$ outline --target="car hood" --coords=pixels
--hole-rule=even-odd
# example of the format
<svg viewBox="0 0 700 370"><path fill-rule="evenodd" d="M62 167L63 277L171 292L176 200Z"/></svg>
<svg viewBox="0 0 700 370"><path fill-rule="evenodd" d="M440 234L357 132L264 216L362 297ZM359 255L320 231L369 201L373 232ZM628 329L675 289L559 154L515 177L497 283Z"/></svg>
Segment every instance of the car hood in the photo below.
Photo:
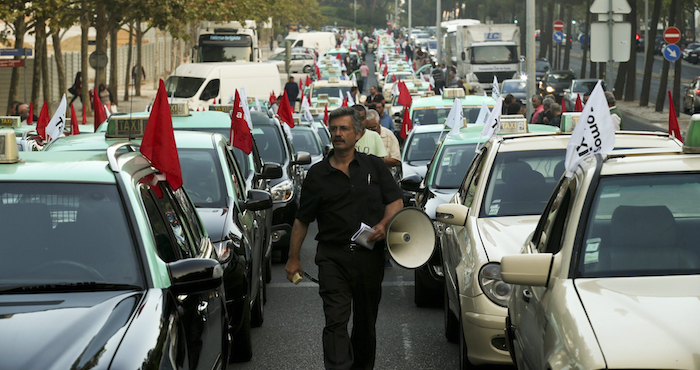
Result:
<svg viewBox="0 0 700 370"><path fill-rule="evenodd" d="M481 218L477 219L477 225L480 237L488 258L492 262L499 262L504 255L515 254L519 253L527 237L534 231L540 216L509 216L507 217L501 217Z"/></svg>
<svg viewBox="0 0 700 370"><path fill-rule="evenodd" d="M567 82L548 82L547 85L555 88L555 90L562 90L570 86L571 82L569 81Z"/></svg>
<svg viewBox="0 0 700 370"><path fill-rule="evenodd" d="M37 294L9 294L0 296L0 331L5 339L0 347L0 356L3 368L14 369L34 368L39 369L77 369L97 367L106 368L113 357L123 337L129 322L142 296L141 292L92 292Z"/></svg>
<svg viewBox="0 0 700 370"><path fill-rule="evenodd" d="M229 220L228 209L212 208L197 208L198 213L210 237L212 242L218 242L225 239L226 231L226 224Z"/></svg>
<svg viewBox="0 0 700 370"><path fill-rule="evenodd" d="M445 203L449 203L451 199L457 191L457 189L434 189L430 189L431 196L426 202L424 208L424 212L433 220L435 220L435 215L437 206Z"/></svg>
<svg viewBox="0 0 700 370"><path fill-rule="evenodd" d="M699 368L700 338L697 334L700 324L700 275L690 276L632 277L586 279L576 279L575 284L581 300L609 368L675 368L679 369Z"/></svg>
<svg viewBox="0 0 700 370"><path fill-rule="evenodd" d="M411 175L416 174L422 178L426 178L425 177L427 170L427 166L430 160L424 160L418 161L402 162L402 175L404 178Z"/></svg>

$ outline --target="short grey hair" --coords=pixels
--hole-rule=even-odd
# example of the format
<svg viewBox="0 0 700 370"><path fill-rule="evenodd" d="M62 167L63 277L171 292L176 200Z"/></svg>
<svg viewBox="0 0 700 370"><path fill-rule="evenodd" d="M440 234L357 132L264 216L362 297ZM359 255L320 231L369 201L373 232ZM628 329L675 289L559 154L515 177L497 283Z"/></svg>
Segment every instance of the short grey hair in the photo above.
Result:
<svg viewBox="0 0 700 370"><path fill-rule="evenodd" d="M532 99L536 99L535 98L541 103L543 98L542 97L542 96L538 94L534 94L532 97Z"/></svg>
<svg viewBox="0 0 700 370"><path fill-rule="evenodd" d="M552 103L550 107L550 111L551 110L555 112L561 112L561 106L557 103Z"/></svg>
<svg viewBox="0 0 700 370"><path fill-rule="evenodd" d="M605 96L607 101L607 104L610 106L614 106L616 103L615 97L614 97L613 93L608 91L609 92L605 92Z"/></svg>
<svg viewBox="0 0 700 370"><path fill-rule="evenodd" d="M379 115L377 111L373 109L369 109L367 114L366 119L367 121L372 120L376 122L377 123L379 123Z"/></svg>
<svg viewBox="0 0 700 370"><path fill-rule="evenodd" d="M551 107L552 105L553 104L555 103L555 101L549 98L545 98L542 102L543 106L552 108Z"/></svg>
<svg viewBox="0 0 700 370"><path fill-rule="evenodd" d="M362 121L362 117L359 112L351 107L340 107L330 112L329 117L329 128L332 121L341 117L350 116L352 120L353 129L356 134L363 132Z"/></svg>

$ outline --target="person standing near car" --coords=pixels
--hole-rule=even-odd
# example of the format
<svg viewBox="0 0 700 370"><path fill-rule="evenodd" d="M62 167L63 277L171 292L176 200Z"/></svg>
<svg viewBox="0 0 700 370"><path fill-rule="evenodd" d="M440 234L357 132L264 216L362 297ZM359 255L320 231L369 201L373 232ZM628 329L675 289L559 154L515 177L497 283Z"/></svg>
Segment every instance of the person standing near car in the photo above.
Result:
<svg viewBox="0 0 700 370"><path fill-rule="evenodd" d="M367 65L363 62L359 69L360 69L360 73L362 80L362 92L366 91L366 87L368 79L369 71L369 69Z"/></svg>
<svg viewBox="0 0 700 370"><path fill-rule="evenodd" d="M287 97L289 101L290 105L294 111L296 111L295 106L296 100L299 94L299 87L294 81L294 77L290 76L287 83L286 83L284 88L287 94Z"/></svg>
<svg viewBox="0 0 700 370"><path fill-rule="evenodd" d="M315 259L319 273L319 294L323 301L325 324L322 337L325 369L373 369L376 352L376 323L381 295L381 285L384 275L384 240L389 220L403 207L402 193L382 159L356 152L355 143L360 137L362 129L360 113L349 107L340 107L330 113L329 126L333 149L324 160L311 167L302 188L300 205L296 215L291 235L289 257L285 268L288 280L293 281L295 274L301 275L303 271L300 261L300 251L310 223L314 220L318 221L317 247ZM362 223L369 225L375 230L367 239L377 246L371 249L349 241ZM352 336L348 334L347 329L351 313L353 318Z"/></svg>
<svg viewBox="0 0 700 370"><path fill-rule="evenodd" d="M536 121L539 115L544 109L542 102L543 99L541 95L537 94L534 94L531 99L534 110L530 120L530 124L534 124Z"/></svg>
<svg viewBox="0 0 700 370"><path fill-rule="evenodd" d="M610 109L610 112L614 127L615 127L615 131L619 131L623 129L622 122L622 114L616 106L616 102L613 93L608 91L609 92L605 92L607 103Z"/></svg>
<svg viewBox="0 0 700 370"><path fill-rule="evenodd" d="M388 167L398 167L401 165L400 158L400 148L398 140L392 131L379 125L379 113L374 109L368 111L365 123L366 130L375 132L379 134L387 154L383 159Z"/></svg>

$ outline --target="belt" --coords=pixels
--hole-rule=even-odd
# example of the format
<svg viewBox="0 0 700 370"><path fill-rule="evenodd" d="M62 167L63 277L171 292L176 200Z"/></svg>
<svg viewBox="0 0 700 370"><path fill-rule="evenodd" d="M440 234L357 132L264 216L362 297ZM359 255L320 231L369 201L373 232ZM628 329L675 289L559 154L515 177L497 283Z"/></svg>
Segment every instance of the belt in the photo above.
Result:
<svg viewBox="0 0 700 370"><path fill-rule="evenodd" d="M369 252L373 251L359 244L352 242L348 243L342 243L344 244L336 243L319 243L320 246L324 247L335 248L339 248L347 252L352 252L365 251ZM376 244L375 247L376 249Z"/></svg>

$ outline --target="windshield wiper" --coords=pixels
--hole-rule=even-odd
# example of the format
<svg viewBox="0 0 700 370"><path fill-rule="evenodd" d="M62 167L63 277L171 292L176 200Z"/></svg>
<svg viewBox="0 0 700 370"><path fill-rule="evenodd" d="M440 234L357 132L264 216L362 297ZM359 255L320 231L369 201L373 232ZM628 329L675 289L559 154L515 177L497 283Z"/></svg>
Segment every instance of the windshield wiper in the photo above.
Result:
<svg viewBox="0 0 700 370"><path fill-rule="evenodd" d="M141 290L143 287L127 284L121 284L94 282L73 282L71 283L65 282L51 284L21 285L8 286L0 288L0 293L22 293L55 292L95 291L137 290Z"/></svg>

